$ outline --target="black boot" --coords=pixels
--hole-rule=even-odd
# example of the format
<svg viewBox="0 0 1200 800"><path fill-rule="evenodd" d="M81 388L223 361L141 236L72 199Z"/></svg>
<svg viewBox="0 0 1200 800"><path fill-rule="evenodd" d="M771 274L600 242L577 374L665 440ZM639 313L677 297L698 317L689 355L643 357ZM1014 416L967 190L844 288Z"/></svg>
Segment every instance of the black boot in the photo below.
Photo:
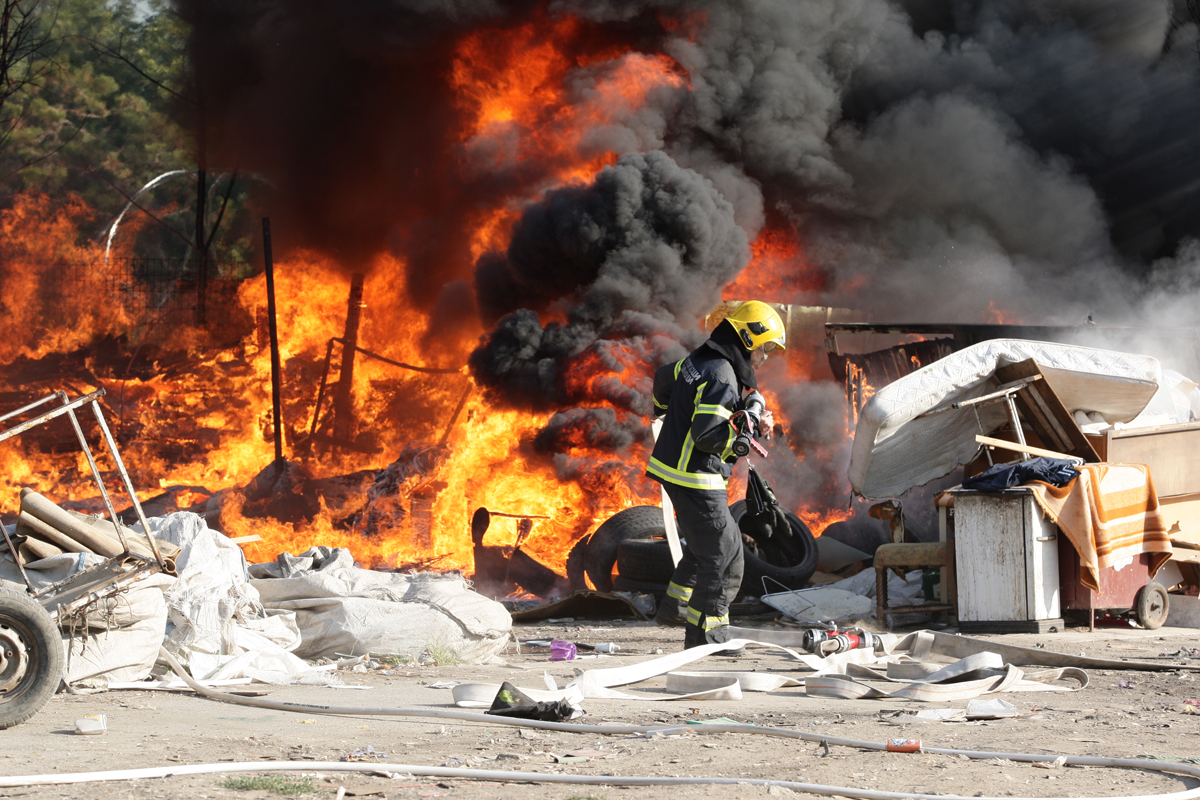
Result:
<svg viewBox="0 0 1200 800"><path fill-rule="evenodd" d="M673 597L667 596L658 607L654 620L657 625L676 627L686 625L686 605Z"/></svg>
<svg viewBox="0 0 1200 800"><path fill-rule="evenodd" d="M705 639L707 643L721 644L736 638L728 625L722 625L711 629L706 632ZM745 647L738 647L718 652L722 655L733 657L739 657L745 654Z"/></svg>
<svg viewBox="0 0 1200 800"><path fill-rule="evenodd" d="M685 627L684 649L688 649L706 644L707 642L703 629L699 626L694 624L688 623Z"/></svg>

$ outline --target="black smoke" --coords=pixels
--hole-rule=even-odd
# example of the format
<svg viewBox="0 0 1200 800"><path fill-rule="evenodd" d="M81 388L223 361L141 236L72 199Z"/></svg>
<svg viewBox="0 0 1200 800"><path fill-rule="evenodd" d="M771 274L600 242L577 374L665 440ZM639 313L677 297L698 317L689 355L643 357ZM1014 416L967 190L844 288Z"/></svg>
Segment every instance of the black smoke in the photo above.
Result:
<svg viewBox="0 0 1200 800"><path fill-rule="evenodd" d="M1200 259L1200 65L1197 23L1184 0L565 0L522 2L176 0L193 29L191 45L215 154L272 180L274 209L292 240L358 259L387 248L405 257L414 296L470 317L463 281L471 281L484 338L469 359L476 379L507 403L549 411L585 408L553 423L541 439L574 475L577 440L616 450L637 446L638 435L600 436L621 413L646 414L651 371L699 343L697 324L747 262L747 245L766 224L792 230L808 263L828 277L821 290L782 290L767 300L856 309L880 321L986 322L997 309L1029 323L1074 323L1089 315L1102 324L1192 324ZM565 82L567 104L595 102L595 86L629 54L668 54L686 81L650 93L640 108L609 108L606 122L577 144L584 159L609 151L618 160L584 185L555 186L555 170L521 154L522 129L461 141L461 113L448 78L456 46L469 31L501 29L574 14L582 25L567 46L579 55ZM464 234L475 213L505 197L528 198L506 248L471 259ZM830 399L817 391L785 401L813 426L833 424L814 409ZM601 421L595 410L608 406L619 413Z"/></svg>
<svg viewBox="0 0 1200 800"><path fill-rule="evenodd" d="M662 151L624 156L613 166L602 170L591 185L550 191L544 201L529 207L516 227L506 253L488 253L478 261L475 283L484 318L502 316L470 360L475 377L513 402L535 408L554 408L569 402L604 399L625 409L651 413L647 370L681 354L683 341L695 342L698 322L720 301L721 288L738 274L749 259L746 232L735 223L733 206L702 175L678 165ZM637 390L622 380L593 382L588 373L586 390L568 379L573 364L582 361L616 372L641 364L641 373L628 376L641 384ZM542 327L536 311L548 311L563 318Z"/></svg>

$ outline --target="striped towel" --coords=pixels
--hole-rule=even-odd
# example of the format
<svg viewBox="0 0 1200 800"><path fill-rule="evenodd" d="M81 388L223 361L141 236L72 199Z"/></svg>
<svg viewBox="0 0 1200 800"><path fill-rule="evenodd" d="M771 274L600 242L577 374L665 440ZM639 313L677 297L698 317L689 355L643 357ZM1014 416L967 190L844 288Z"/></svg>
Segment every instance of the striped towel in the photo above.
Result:
<svg viewBox="0 0 1200 800"><path fill-rule="evenodd" d="M1172 548L1148 467L1144 465L1099 463L1080 465L1080 476L1061 488L1039 481L1027 483L1045 513L1054 520L1080 554L1080 583L1099 593L1098 571L1145 553L1151 553L1150 574L1154 574L1170 556Z"/></svg>

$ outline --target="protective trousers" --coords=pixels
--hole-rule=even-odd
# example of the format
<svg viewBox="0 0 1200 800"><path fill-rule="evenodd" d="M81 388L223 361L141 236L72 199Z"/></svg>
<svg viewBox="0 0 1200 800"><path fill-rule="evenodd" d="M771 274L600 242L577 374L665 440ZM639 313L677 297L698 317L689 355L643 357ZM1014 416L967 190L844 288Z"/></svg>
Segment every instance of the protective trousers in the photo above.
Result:
<svg viewBox="0 0 1200 800"><path fill-rule="evenodd" d="M714 628L729 624L728 609L740 588L744 566L743 549L740 530L729 512L727 491L723 490L703 490L691 489L672 484L664 484L675 510L681 537L687 542L669 585L665 604L668 616L673 612L686 618L685 647L705 644L706 634Z"/></svg>

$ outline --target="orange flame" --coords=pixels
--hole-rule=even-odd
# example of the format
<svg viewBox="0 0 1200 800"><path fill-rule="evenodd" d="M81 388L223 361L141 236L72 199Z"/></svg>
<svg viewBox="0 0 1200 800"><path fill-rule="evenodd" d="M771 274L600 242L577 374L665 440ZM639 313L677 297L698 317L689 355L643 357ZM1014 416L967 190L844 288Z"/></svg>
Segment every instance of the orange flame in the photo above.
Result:
<svg viewBox="0 0 1200 800"><path fill-rule="evenodd" d="M248 559L261 561L318 544L350 548L359 562L373 566L419 564L473 570L470 516L477 507L535 518L523 548L545 564L561 568L573 543L617 510L639 503L657 503L658 488L643 476L645 454L639 445L620 456L600 449L580 433L566 433L567 455L598 466L561 479L555 462L533 446L549 415L516 411L490 401L467 374L414 372L360 353L355 361L353 403L355 446L301 450L317 412L316 388L327 368L330 388L339 379L340 347L329 344L344 333L347 291L344 266L316 253L292 252L275 266L276 305L284 378L282 420L272 419L270 360L265 337L252 335L233 347L215 347L201 332L163 326L134 332L118 363L93 352L44 381L47 392L65 379L73 396L105 387L105 410L135 484L168 492L180 507L207 501L227 535L262 537L245 546ZM586 180L625 152L661 147L662 142L596 135L616 128L643 108L649 96L685 90L688 78L670 57L589 45L586 23L543 15L520 27L479 29L458 41L449 76L461 122L457 143L462 169L533 174L512 195L478 211L466 231L472 258L504 246L523 205L555 187ZM110 286L132 281L94 245L77 243L76 232L92 212L77 198L55 205L43 197L24 196L0 215L0 279L6 297L0 363L64 352L131 331L136 320ZM391 362L452 369L462 365L476 331L434 353L422 339L425 312L408 295L403 262L382 254L366 267L360 347ZM32 486L58 501L91 499L95 493L83 461L54 436L14 438L0 445L7 466L0 510L14 512L20 486ZM753 262L726 294L787 299L823 288L823 274L809 265L790 227L765 228L753 244ZM568 397L593 398L606 381L645 390L656 366L627 350L616 360L588 351L574 359L560 375ZM297 510L288 520L259 514L250 485L273 460L275 426L283 428L291 483L279 501ZM242 281L230 306L218 310L248 327L265 312L265 277ZM51 279L62 262L92 265L76 275L77 292L65 294ZM694 38L704 23L703 15L686 15L662 25L677 35ZM488 531L488 544L513 544L517 522L500 517ZM815 510L800 510L818 535L824 525ZM406 457L419 466L405 472Z"/></svg>
<svg viewBox="0 0 1200 800"><path fill-rule="evenodd" d="M666 55L607 51L588 58L568 55L587 34L585 26L573 16L552 20L543 14L516 29L481 29L468 34L458 43L449 81L465 120L460 136L464 154L497 172L534 164L542 177L529 197L513 197L500 207L478 213L471 248L472 257L506 245L508 227L518 217L521 201L534 199L550 187L586 181L622 153L598 145L592 132L617 123L643 106L650 92L682 88L687 82L675 62ZM661 145L654 142L630 143L631 149Z"/></svg>
<svg viewBox="0 0 1200 800"><path fill-rule="evenodd" d="M999 308L994 299L988 303L988 312L984 321L989 324L1021 324L1022 320L1012 312L1003 310Z"/></svg>
<svg viewBox="0 0 1200 800"><path fill-rule="evenodd" d="M748 266L724 291L724 296L741 298L760 297L771 298L777 302L793 301L804 294L821 290L824 285L824 276L808 264L794 232L789 228L764 228L751 245L752 258Z"/></svg>

